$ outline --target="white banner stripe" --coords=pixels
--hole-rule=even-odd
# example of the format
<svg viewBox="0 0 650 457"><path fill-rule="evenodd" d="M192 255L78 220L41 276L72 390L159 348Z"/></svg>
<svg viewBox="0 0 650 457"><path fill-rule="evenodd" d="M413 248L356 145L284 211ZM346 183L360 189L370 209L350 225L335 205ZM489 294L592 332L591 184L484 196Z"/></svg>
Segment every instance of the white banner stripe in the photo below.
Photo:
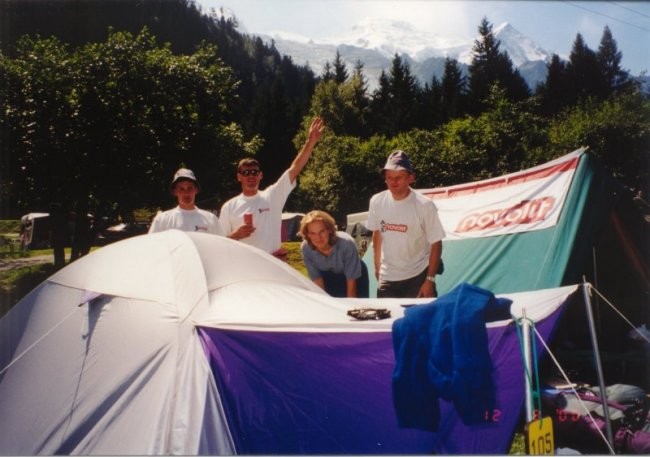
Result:
<svg viewBox="0 0 650 457"><path fill-rule="evenodd" d="M418 191L435 201L441 221L446 233L445 240L455 240L503 235L543 229L556 225L582 153L581 149L554 161L526 170L501 177L473 183Z"/></svg>

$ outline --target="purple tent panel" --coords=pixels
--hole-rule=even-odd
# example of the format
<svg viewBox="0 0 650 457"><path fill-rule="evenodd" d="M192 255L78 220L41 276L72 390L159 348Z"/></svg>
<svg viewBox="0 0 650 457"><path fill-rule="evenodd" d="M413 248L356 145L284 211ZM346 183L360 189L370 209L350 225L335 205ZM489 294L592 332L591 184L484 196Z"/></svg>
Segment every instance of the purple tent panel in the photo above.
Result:
<svg viewBox="0 0 650 457"><path fill-rule="evenodd" d="M489 349L495 369L494 380L497 387L495 411L486 414L485 424L469 426L464 425L451 404L440 399L441 419L437 433L399 428L393 406L391 378L395 361L391 332L288 332L231 330L200 327L199 332L221 394L229 425L238 454L500 454L507 452L522 411L524 399L524 377L520 346L515 325L510 324L488 328ZM563 307L535 325L545 340L549 337Z"/></svg>

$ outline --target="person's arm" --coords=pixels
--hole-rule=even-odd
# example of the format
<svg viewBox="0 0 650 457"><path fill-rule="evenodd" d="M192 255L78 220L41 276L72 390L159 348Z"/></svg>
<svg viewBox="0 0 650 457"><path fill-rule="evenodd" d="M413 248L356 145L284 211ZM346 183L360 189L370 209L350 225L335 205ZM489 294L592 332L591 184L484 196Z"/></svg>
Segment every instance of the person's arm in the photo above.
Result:
<svg viewBox="0 0 650 457"><path fill-rule="evenodd" d="M235 240L240 240L249 237L255 230L254 226L250 225L250 226L243 223L236 227L232 226L230 218L230 206L228 201L222 205L219 215L219 223L221 230L226 237Z"/></svg>
<svg viewBox="0 0 650 457"><path fill-rule="evenodd" d="M240 240L247 237L251 236L254 231L255 231L255 227L251 225L242 224L233 231L225 235L225 236L234 240Z"/></svg>
<svg viewBox="0 0 650 457"><path fill-rule="evenodd" d="M150 234L162 231L162 229L160 226L160 215L163 214L159 211L154 218L150 225L148 233Z"/></svg>
<svg viewBox="0 0 650 457"><path fill-rule="evenodd" d="M315 284L319 287L324 290L325 288L324 279L321 277L317 278L312 280L314 284Z"/></svg>
<svg viewBox="0 0 650 457"><path fill-rule="evenodd" d="M355 241L345 233L340 233L336 242L339 249L340 254L343 258L344 268L344 273L346 277L346 296L354 298L358 297L357 282L362 275L361 261Z"/></svg>
<svg viewBox="0 0 650 457"><path fill-rule="evenodd" d="M372 236L373 249L374 259L374 265L375 275L376 279L379 279L379 275L381 262L381 247L382 239L380 230L374 230Z"/></svg>
<svg viewBox="0 0 650 457"><path fill-rule="evenodd" d="M442 241L437 241L431 245L429 257L429 262L427 270L427 277L421 287L417 297L418 298L422 297L429 298L437 296L437 289L435 285L435 277L438 271L440 263L442 250Z"/></svg>
<svg viewBox="0 0 650 457"><path fill-rule="evenodd" d="M316 117L312 122L310 126L308 138L300 151L293 161L289 169L290 182L293 184L311 156L312 152L322 133L325 127L321 117Z"/></svg>
<svg viewBox="0 0 650 457"><path fill-rule="evenodd" d="M346 282L347 297L349 297L353 298L357 297L357 279L347 279Z"/></svg>

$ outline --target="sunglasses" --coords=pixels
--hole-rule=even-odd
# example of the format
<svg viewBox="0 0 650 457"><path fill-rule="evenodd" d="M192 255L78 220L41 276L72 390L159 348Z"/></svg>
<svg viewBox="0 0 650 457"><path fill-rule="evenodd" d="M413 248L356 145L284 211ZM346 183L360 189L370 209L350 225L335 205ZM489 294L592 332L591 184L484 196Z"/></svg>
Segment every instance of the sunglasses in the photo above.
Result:
<svg viewBox="0 0 650 457"><path fill-rule="evenodd" d="M247 169L243 170L240 170L239 173L240 174L244 176L256 176L260 174L261 172L261 170L257 169Z"/></svg>

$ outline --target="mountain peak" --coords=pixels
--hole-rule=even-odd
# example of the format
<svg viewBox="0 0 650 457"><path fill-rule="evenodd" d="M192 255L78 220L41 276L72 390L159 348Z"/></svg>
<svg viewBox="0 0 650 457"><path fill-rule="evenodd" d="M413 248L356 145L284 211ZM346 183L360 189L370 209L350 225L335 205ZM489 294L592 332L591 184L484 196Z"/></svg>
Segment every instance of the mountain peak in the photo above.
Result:
<svg viewBox="0 0 650 457"><path fill-rule="evenodd" d="M527 62L541 61L546 62L550 62L550 54L538 46L534 41L522 34L510 24L505 22L493 29L493 34L501 43L500 51L506 51L513 63L516 67L520 66Z"/></svg>
<svg viewBox="0 0 650 457"><path fill-rule="evenodd" d="M444 68L444 58L456 59L464 67L472 63L474 39L444 38L425 30L418 29L408 22L378 18L368 18L359 22L347 32L341 35L318 41L305 37L275 31L270 35L262 36L266 41L274 40L276 48L283 54L290 56L297 63L310 66L315 73L319 74L327 62L333 62L337 50L348 68L353 68L357 61L362 61L370 90L377 86L379 75L388 68L395 54L408 58L413 72L421 83L430 82L433 74L440 79ZM515 68L519 68L529 85L533 87L546 76L546 62L550 61L550 55L508 23L504 22L493 29L493 33L500 42L500 50L507 52Z"/></svg>
<svg viewBox="0 0 650 457"><path fill-rule="evenodd" d="M396 54L406 54L415 60L422 60L432 57L443 57L452 56L457 49L466 46L466 41L444 38L430 32L417 29L408 22L384 18L370 17L355 24L350 31L339 36L328 39L326 43L339 45L343 44L369 50L376 50L386 57L391 58Z"/></svg>

